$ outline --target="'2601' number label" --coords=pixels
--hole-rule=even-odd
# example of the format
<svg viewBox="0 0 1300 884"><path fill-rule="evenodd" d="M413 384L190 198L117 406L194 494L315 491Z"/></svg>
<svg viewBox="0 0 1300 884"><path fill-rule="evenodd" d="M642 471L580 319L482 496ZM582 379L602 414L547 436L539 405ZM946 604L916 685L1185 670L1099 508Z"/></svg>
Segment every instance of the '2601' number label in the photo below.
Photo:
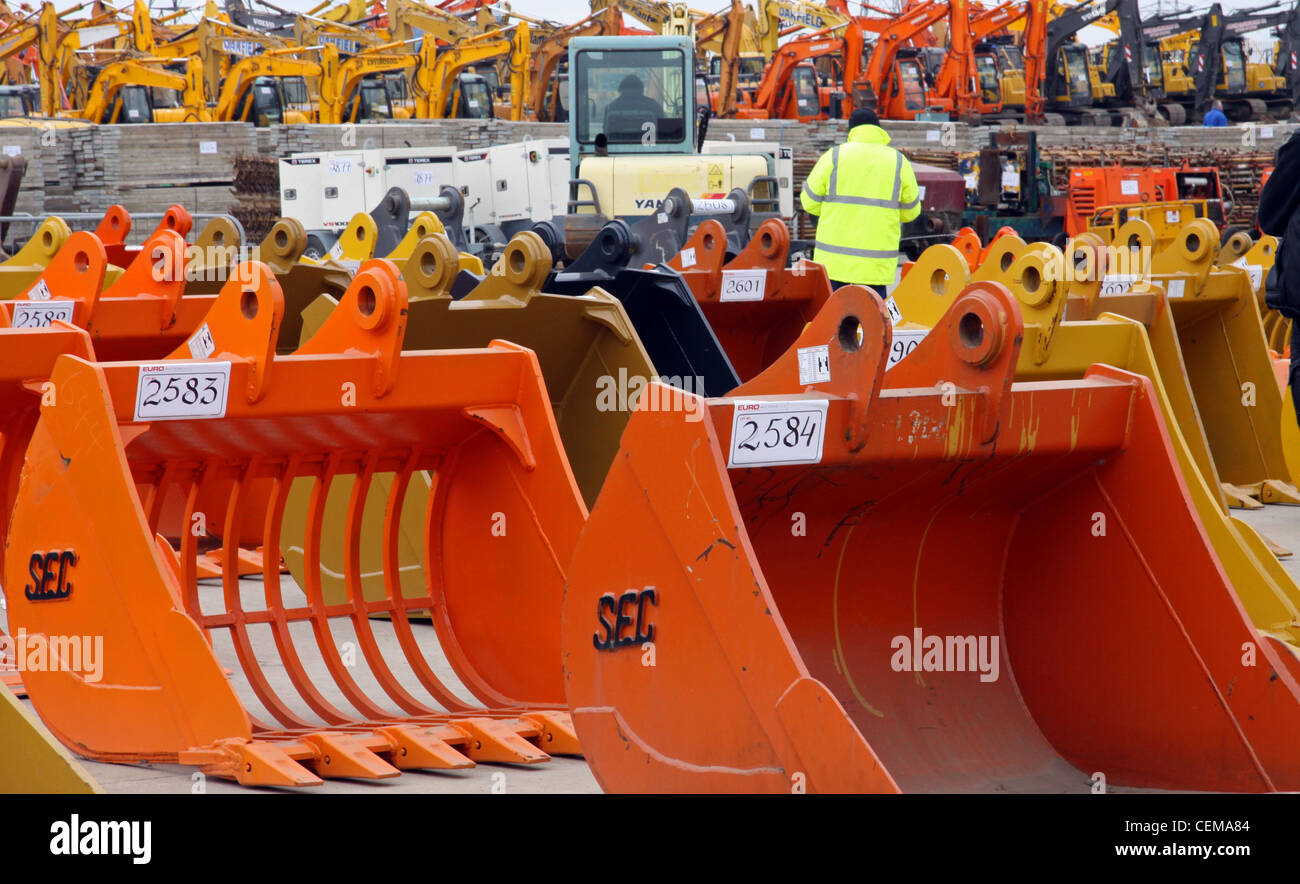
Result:
<svg viewBox="0 0 1300 884"><path fill-rule="evenodd" d="M828 401L824 399L773 401L739 400L735 402L729 461L728 467L743 467L819 463L822 459Z"/></svg>
<svg viewBox="0 0 1300 884"><path fill-rule="evenodd" d="M142 365L139 370L134 420L139 422L158 420L204 418L219 418L225 416L230 382L231 362L207 362L203 363L154 363Z"/></svg>

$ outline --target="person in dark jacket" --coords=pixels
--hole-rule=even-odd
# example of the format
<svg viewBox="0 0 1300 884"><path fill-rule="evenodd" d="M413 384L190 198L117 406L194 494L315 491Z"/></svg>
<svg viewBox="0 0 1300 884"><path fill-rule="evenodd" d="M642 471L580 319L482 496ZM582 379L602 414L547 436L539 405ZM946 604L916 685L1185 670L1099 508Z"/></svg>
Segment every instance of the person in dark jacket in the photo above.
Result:
<svg viewBox="0 0 1300 884"><path fill-rule="evenodd" d="M1277 151L1274 170L1260 195L1257 213L1257 224L1263 233L1281 238L1274 265L1266 282L1266 304L1292 321L1290 368L1290 385L1297 414L1300 420L1300 130Z"/></svg>

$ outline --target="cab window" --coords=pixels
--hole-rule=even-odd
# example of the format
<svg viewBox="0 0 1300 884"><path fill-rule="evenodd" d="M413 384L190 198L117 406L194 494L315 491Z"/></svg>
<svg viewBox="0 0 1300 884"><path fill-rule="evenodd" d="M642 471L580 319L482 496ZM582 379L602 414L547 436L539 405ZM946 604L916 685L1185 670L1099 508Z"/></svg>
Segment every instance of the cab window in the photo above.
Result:
<svg viewBox="0 0 1300 884"><path fill-rule="evenodd" d="M616 51L584 50L577 53L573 72L578 140L589 145L602 133L611 144L682 143L686 135L686 99L692 94L684 81L685 61L681 50Z"/></svg>

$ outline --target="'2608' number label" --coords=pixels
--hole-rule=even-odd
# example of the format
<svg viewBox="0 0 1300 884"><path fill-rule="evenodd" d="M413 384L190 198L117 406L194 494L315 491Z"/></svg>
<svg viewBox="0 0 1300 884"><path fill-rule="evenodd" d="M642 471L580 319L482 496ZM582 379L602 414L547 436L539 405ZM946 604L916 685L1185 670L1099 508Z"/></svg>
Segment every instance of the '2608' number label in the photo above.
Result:
<svg viewBox="0 0 1300 884"><path fill-rule="evenodd" d="M828 403L826 399L768 401L736 400L735 405L728 467L744 467L818 463L822 459Z"/></svg>
<svg viewBox="0 0 1300 884"><path fill-rule="evenodd" d="M202 363L154 363L142 365L139 370L134 420L139 422L172 419L219 418L225 416L230 382L231 362L206 362Z"/></svg>

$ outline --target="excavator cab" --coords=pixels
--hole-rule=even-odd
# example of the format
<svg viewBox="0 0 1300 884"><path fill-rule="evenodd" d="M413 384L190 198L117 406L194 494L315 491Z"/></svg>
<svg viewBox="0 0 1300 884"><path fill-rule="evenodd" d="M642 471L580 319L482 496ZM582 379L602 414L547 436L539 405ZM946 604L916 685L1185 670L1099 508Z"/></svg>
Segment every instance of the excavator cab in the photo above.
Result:
<svg viewBox="0 0 1300 884"><path fill-rule="evenodd" d="M1239 38L1225 39L1222 44L1222 62L1218 90L1232 96L1239 96L1245 93L1247 89L1246 60L1243 41Z"/></svg>
<svg viewBox="0 0 1300 884"><path fill-rule="evenodd" d="M985 105L1000 105L1002 98L997 60L995 51L991 47L977 52L975 58L977 79L981 103Z"/></svg>
<svg viewBox="0 0 1300 884"><path fill-rule="evenodd" d="M313 104L309 88L305 77L299 76L284 76L280 80L285 107L309 114L313 111Z"/></svg>
<svg viewBox="0 0 1300 884"><path fill-rule="evenodd" d="M0 86L0 119L11 119L27 117L36 112L37 106L32 100L30 90L22 86Z"/></svg>
<svg viewBox="0 0 1300 884"><path fill-rule="evenodd" d="M237 121L248 122L260 127L283 122L285 104L279 77L256 77L239 99L233 119Z"/></svg>
<svg viewBox="0 0 1300 884"><path fill-rule="evenodd" d="M791 73L788 96L785 103L793 102L792 112L782 115L791 118L797 118L801 123L824 118L820 100L819 83L816 71L812 65L800 64Z"/></svg>
<svg viewBox="0 0 1300 884"><path fill-rule="evenodd" d="M457 79L456 86L448 96L443 117L450 119L491 119L495 117L494 108L493 93L487 79L478 74L462 73Z"/></svg>
<svg viewBox="0 0 1300 884"><path fill-rule="evenodd" d="M393 119L389 93L384 79L378 75L371 75L364 78L349 98L344 111L344 120L351 122L374 119Z"/></svg>
<svg viewBox="0 0 1300 884"><path fill-rule="evenodd" d="M1060 82L1066 89L1066 93L1050 96L1051 100L1057 104L1072 107L1085 107L1091 105L1093 96L1087 49L1083 44L1073 43L1063 46L1057 60L1057 66Z"/></svg>
<svg viewBox="0 0 1300 884"><path fill-rule="evenodd" d="M149 123L154 121L152 100L149 87L138 85L123 85L107 105L99 122L106 124L126 124Z"/></svg>
<svg viewBox="0 0 1300 884"><path fill-rule="evenodd" d="M577 38L569 44L572 55L570 87L578 150L571 153L574 157L592 150L600 137L611 153L665 152L677 147L689 153L694 120L685 107L694 93L686 91L688 82L693 87L693 63L688 43L672 38L647 38L637 42L646 48L619 50L604 48L585 48L586 40L604 38Z"/></svg>

